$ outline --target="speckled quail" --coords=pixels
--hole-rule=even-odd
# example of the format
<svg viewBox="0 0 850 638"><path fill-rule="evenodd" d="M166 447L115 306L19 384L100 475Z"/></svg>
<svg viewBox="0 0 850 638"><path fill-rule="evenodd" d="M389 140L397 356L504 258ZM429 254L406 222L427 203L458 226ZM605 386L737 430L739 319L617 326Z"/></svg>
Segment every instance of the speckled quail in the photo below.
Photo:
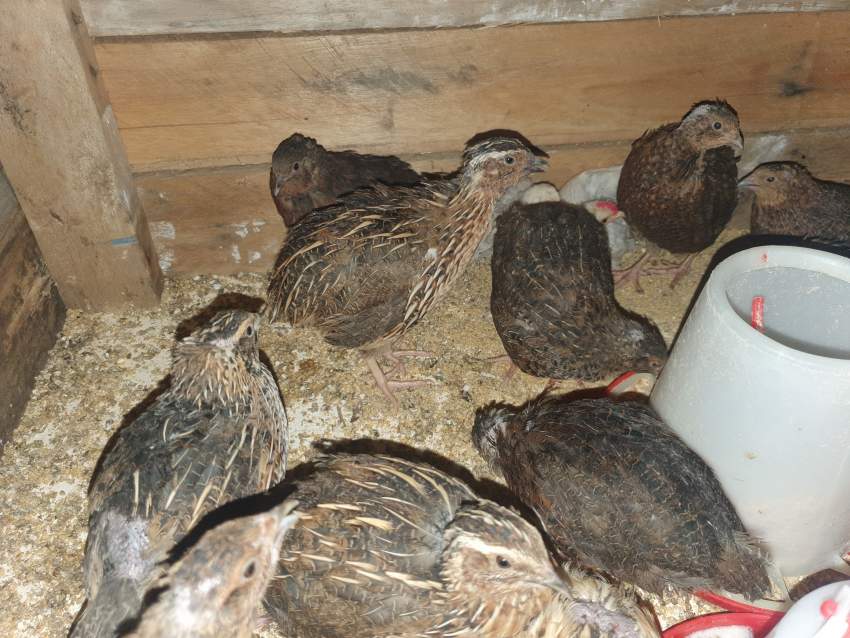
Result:
<svg viewBox="0 0 850 638"><path fill-rule="evenodd" d="M660 331L652 322L621 307L615 298L608 239L603 225L585 208L560 201L516 205L498 219L492 262L491 312L497 332L512 362L526 373L546 378L597 381L631 370L657 372L666 359L667 349Z"/></svg>
<svg viewBox="0 0 850 638"><path fill-rule="evenodd" d="M673 253L693 253L671 270L675 272L671 287L688 271L694 255L712 244L729 220L737 202L737 158L744 146L737 113L727 102L716 100L696 103L681 120L647 132L634 142L620 174L617 193L617 205L624 211L630 225L655 245ZM638 262L618 276L618 284L630 279L640 291L639 277L648 257L647 252ZM656 272L672 268L652 268Z"/></svg>
<svg viewBox="0 0 850 638"><path fill-rule="evenodd" d="M282 543L279 575L270 584L265 604L286 635L295 638L377 638L427 636L477 636L481 638L576 638L587 636L642 638L658 635L652 614L622 589L580 572L558 574L537 530L513 512L475 495L465 484L426 464L388 456L342 454L320 459L314 472L298 483L292 496L300 501L301 519Z"/></svg>
<svg viewBox="0 0 850 638"><path fill-rule="evenodd" d="M377 182L388 184L416 184L422 177L405 162L393 156L364 155L353 151L328 151L314 139L295 133L281 142L274 152L270 174L270 189L277 209L287 226L292 226L312 210L332 204L342 195Z"/></svg>
<svg viewBox="0 0 850 638"><path fill-rule="evenodd" d="M127 638L250 638L254 628L254 613L277 567L280 545L285 534L298 519L298 513L291 513L297 502L287 501L269 511L226 521L203 534L185 553L171 564L166 573L145 596L147 603L140 617L129 630L121 635Z"/></svg>
<svg viewBox="0 0 850 638"><path fill-rule="evenodd" d="M117 625L138 612L143 592L160 573L159 565L172 547L208 511L228 501L266 489L284 478L287 446L287 422L279 391L271 373L259 359L257 345L259 316L241 310L218 313L205 328L175 344L170 387L130 423L119 430L103 454L89 490L89 533L83 565L88 602L72 632L73 637L112 636Z"/></svg>
<svg viewBox="0 0 850 638"><path fill-rule="evenodd" d="M535 511L562 554L654 593L662 593L668 584L681 587L718 587L756 599L770 589L765 557L753 544L737 514L711 469L661 421L648 405L632 401L615 401L607 398L572 400L568 397L545 396L522 407L491 405L477 412L472 438L485 461L504 476L510 488Z"/></svg>
<svg viewBox="0 0 850 638"><path fill-rule="evenodd" d="M458 175L424 180L414 186L378 186L353 193L336 205L312 211L292 228L279 256L268 287L270 317L319 329L331 345L360 349L381 391L394 403L393 389L423 384L387 378L377 362L378 357L396 358L391 346L424 316L464 269L489 227L494 205L508 189L547 165L522 140L495 136L466 148Z"/></svg>
<svg viewBox="0 0 850 638"><path fill-rule="evenodd" d="M739 188L748 190L754 193L751 221L751 232L755 234L794 236L827 243L850 245L850 184L822 180L815 177L802 165L794 162L770 162L759 166L739 182Z"/></svg>

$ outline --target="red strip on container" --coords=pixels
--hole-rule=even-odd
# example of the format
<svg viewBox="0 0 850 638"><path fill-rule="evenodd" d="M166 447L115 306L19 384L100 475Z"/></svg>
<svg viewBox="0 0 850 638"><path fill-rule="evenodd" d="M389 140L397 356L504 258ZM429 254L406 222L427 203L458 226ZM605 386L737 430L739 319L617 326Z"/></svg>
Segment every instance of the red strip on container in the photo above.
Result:
<svg viewBox="0 0 850 638"><path fill-rule="evenodd" d="M751 326L763 333L764 331L764 296L756 296L752 298L751 313Z"/></svg>

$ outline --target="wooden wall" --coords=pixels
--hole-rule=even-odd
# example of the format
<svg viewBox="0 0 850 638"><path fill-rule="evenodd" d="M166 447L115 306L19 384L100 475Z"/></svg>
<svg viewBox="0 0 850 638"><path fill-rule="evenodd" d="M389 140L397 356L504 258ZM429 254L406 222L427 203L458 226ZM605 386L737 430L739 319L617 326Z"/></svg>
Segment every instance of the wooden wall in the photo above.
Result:
<svg viewBox="0 0 850 638"><path fill-rule="evenodd" d="M17 422L29 398L35 376L43 365L47 354L54 342L64 320L65 309L54 282L48 274L34 237L10 186L0 168L0 454L2 454L2 445Z"/></svg>
<svg viewBox="0 0 850 638"><path fill-rule="evenodd" d="M268 194L267 173L271 153L279 141L296 130L318 138L325 146L402 155L420 169L452 169L466 140L479 131L500 128L516 129L552 153L552 170L544 177L559 185L583 169L621 164L630 142L647 128L679 118L693 101L716 96L726 98L739 110L747 141L766 135L783 136L782 158L802 159L825 178L850 178L850 108L850 12L840 0L791 2L643 1L609 2L472 0L462 3L428 2L399 4L388 0L331 3L216 0L199 11L189 2L162 3L151 0L88 0L82 6L96 40L97 68L109 95L164 271L179 274L268 270L284 233Z"/></svg>

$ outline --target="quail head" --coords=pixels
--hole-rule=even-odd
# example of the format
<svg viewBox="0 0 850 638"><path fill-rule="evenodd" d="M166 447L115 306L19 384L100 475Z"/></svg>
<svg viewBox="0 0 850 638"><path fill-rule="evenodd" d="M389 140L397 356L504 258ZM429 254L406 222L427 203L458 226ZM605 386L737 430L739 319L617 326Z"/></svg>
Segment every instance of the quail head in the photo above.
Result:
<svg viewBox="0 0 850 638"><path fill-rule="evenodd" d="M816 178L802 165L795 162L769 162L759 166L739 182L739 188L751 191L754 195L751 222L752 234L795 236L827 243L848 245L850 241L850 185Z"/></svg>
<svg viewBox="0 0 850 638"><path fill-rule="evenodd" d="M334 203L340 195L380 182L387 184L414 184L420 180L420 175L405 162L393 156L379 156L359 154L353 151L328 151L314 139L295 133L280 143L273 154L270 176L270 187L275 204L286 225L291 227L314 208L320 208Z"/></svg>
<svg viewBox="0 0 850 638"><path fill-rule="evenodd" d="M226 521L203 534L200 539L169 567L167 572L145 598L150 600L132 629L124 635L128 638L249 638L253 633L255 612L276 569L280 545L285 534L297 520L298 514L293 512L296 502L287 501L266 512Z"/></svg>

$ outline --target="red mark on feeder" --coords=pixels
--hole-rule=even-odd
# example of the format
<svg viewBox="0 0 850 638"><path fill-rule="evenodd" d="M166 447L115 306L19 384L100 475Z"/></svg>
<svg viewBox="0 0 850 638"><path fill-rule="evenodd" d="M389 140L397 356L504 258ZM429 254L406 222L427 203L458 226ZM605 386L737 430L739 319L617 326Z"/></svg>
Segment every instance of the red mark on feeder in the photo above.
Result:
<svg viewBox="0 0 850 638"><path fill-rule="evenodd" d="M760 258L762 263L766 263L768 260L768 254L763 252Z"/></svg>
<svg viewBox="0 0 850 638"><path fill-rule="evenodd" d="M820 609L820 614L826 618L831 618L837 611L838 606L837 602L833 599L827 599L821 604Z"/></svg>
<svg viewBox="0 0 850 638"><path fill-rule="evenodd" d="M611 211L613 213L618 213L618 208L615 202L608 200L601 200L596 202L596 205L600 208Z"/></svg>
<svg viewBox="0 0 850 638"><path fill-rule="evenodd" d="M764 332L764 296L756 296L752 298L751 313L751 326L761 332Z"/></svg>

